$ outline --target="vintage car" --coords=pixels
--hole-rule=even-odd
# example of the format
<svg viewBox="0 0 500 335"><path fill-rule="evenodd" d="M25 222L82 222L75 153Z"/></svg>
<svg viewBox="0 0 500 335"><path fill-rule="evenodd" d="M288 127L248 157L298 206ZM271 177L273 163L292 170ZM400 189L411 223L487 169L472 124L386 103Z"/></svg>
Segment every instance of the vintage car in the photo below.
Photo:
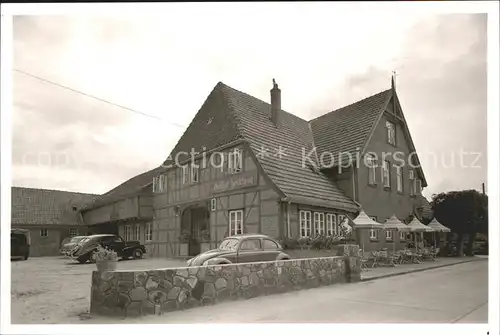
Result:
<svg viewBox="0 0 500 335"><path fill-rule="evenodd" d="M94 262L93 255L97 250L98 245L100 245L116 252L118 257L124 259L132 258L136 259L140 259L146 251L145 246L141 245L139 241L124 241L119 235L105 234L100 234L98 235L90 235L79 244L68 255L71 259L78 261L79 263Z"/></svg>
<svg viewBox="0 0 500 335"><path fill-rule="evenodd" d="M71 238L67 242L62 244L60 251L61 254L63 255L67 255L80 243L85 239L88 237L86 236L75 236Z"/></svg>
<svg viewBox="0 0 500 335"><path fill-rule="evenodd" d="M220 244L217 249L206 251L187 261L188 266L198 266L215 265L237 263L259 262L268 261L285 260L290 259L289 255L283 252L281 245L275 240L268 236L259 234L242 234L229 237L223 240Z"/></svg>
<svg viewBox="0 0 500 335"><path fill-rule="evenodd" d="M20 259L27 260L29 256L30 250L30 234L29 230L23 229L11 229L11 259Z"/></svg>

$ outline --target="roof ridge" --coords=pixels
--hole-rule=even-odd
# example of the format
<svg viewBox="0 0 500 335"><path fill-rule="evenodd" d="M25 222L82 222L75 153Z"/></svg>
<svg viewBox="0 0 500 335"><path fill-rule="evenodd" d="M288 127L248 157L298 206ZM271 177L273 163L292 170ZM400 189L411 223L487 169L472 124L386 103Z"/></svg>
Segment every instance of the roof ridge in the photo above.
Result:
<svg viewBox="0 0 500 335"><path fill-rule="evenodd" d="M109 195L111 195L113 191L114 191L119 187L124 184L134 179L151 172L155 170L159 169L163 167L163 162L162 164L154 168L138 174L131 177L122 182L110 190L98 196L100 196L101 197Z"/></svg>
<svg viewBox="0 0 500 335"><path fill-rule="evenodd" d="M385 89L387 90L380 91L367 97L353 102L349 104L336 109L321 115L312 119L306 122L311 122L336 112L348 107L350 107L356 104L372 98L383 93L388 93L386 92L393 90L391 89Z"/></svg>
<svg viewBox="0 0 500 335"><path fill-rule="evenodd" d="M171 154L176 151L178 145L179 145L180 141L185 135L189 129L193 124L196 118L196 116L207 102L208 100L217 90L219 88L222 86L228 86L226 85L220 81L213 87L213 88L207 96L203 102L193 118L191 120L189 124L184 130L184 131L180 137L176 144L172 149L167 157L162 163L160 167L169 161Z"/></svg>
<svg viewBox="0 0 500 335"><path fill-rule="evenodd" d="M72 191L68 191L56 189L39 188L29 187L15 186L11 186L11 189L23 189L27 190L44 191L58 192L67 193L78 194L94 196L99 196L99 194L92 193L88 193Z"/></svg>
<svg viewBox="0 0 500 335"><path fill-rule="evenodd" d="M242 127L241 115L240 114L234 104L230 95L226 90L228 88L240 92L237 90L227 85L222 82L218 82L217 86L221 85L220 86L222 95L230 113L234 116L235 120L235 124L236 130L238 137L243 138L245 138L245 132L244 127Z"/></svg>
<svg viewBox="0 0 500 335"><path fill-rule="evenodd" d="M370 128L370 131L364 141L361 150L361 154L365 154L364 153L368 144L372 137L374 132L382 117L385 111L387 106L391 100L393 96L393 91L394 90L390 89L381 92L378 94L385 93L387 94L389 92L392 94L388 94L383 105L380 106L379 109L377 118Z"/></svg>
<svg viewBox="0 0 500 335"><path fill-rule="evenodd" d="M225 86L225 87L235 91L241 94L245 95L249 97L267 105L271 106L271 104L270 103L252 95L243 91L237 89L221 82L218 82L221 84ZM283 109L280 110L280 111L296 118L301 120L305 122L309 122L305 119L301 118L301 117L294 114Z"/></svg>

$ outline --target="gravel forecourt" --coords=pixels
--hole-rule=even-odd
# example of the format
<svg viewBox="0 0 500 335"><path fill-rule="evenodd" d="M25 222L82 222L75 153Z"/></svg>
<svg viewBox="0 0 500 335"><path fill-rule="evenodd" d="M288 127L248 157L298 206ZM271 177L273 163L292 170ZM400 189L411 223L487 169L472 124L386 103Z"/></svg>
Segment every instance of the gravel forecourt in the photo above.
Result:
<svg viewBox="0 0 500 335"><path fill-rule="evenodd" d="M96 268L95 264L79 264L65 257L40 257L36 258L30 258L26 261L11 261L11 324L58 324L79 323L90 318L89 314L91 277L91 273ZM118 262L117 270L142 270L186 266L185 261L168 259L145 259L136 260L124 260Z"/></svg>

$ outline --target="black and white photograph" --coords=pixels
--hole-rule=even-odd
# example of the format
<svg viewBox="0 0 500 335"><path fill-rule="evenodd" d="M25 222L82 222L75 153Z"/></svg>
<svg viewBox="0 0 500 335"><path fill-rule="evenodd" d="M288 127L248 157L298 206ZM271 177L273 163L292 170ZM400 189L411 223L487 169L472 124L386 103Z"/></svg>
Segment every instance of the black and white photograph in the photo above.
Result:
<svg viewBox="0 0 500 335"><path fill-rule="evenodd" d="M175 325L215 324L220 331L249 332L238 324L280 324L285 332L307 323L322 332L445 333L454 329L470 334L498 334L499 111L498 94L499 2L257 2L2 4L1 213L2 286L2 334L88 333L91 325L104 332L135 323L145 328L122 329L127 332L165 333Z"/></svg>

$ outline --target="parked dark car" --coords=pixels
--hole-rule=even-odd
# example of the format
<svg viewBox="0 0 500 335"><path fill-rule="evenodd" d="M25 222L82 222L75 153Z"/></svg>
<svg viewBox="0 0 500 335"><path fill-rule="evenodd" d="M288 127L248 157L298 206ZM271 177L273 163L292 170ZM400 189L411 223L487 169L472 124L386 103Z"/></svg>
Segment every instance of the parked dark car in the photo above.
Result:
<svg viewBox="0 0 500 335"><path fill-rule="evenodd" d="M65 242L61 247L60 253L64 255L68 255L75 247L85 239L88 237L86 236L75 236L68 240L66 244Z"/></svg>
<svg viewBox="0 0 500 335"><path fill-rule="evenodd" d="M226 238L222 241L217 249L206 251L187 261L188 266L199 266L223 264L240 263L268 261L283 260L290 259L289 255L283 252L281 245L277 241L266 235L254 234L242 234Z"/></svg>
<svg viewBox="0 0 500 335"><path fill-rule="evenodd" d="M20 259L27 260L29 256L30 248L30 234L29 230L23 229L11 229L11 259Z"/></svg>
<svg viewBox="0 0 500 335"><path fill-rule="evenodd" d="M124 241L119 235L105 234L98 235L90 235L79 244L77 246L68 256L82 264L88 261L93 262L93 255L97 250L98 244L114 251L117 253L118 258L127 259L132 257L135 259L141 259L146 251L145 246L141 245L139 241Z"/></svg>

